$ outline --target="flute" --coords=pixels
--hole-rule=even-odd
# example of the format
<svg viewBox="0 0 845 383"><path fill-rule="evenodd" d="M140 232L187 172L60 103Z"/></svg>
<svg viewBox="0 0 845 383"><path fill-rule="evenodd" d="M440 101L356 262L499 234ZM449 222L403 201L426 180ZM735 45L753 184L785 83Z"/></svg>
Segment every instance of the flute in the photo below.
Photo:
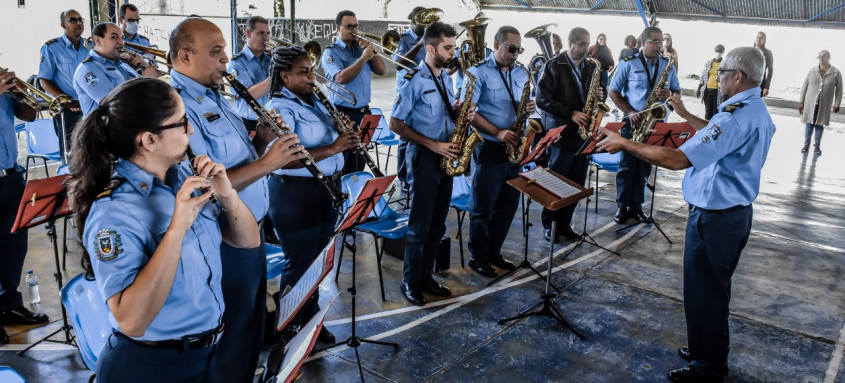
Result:
<svg viewBox="0 0 845 383"><path fill-rule="evenodd" d="M189 165L191 170L195 176L200 175L195 166L193 162L195 161L196 156L191 147L187 145L186 153L188 160ZM218 202L215 193L212 191L211 193L210 202L214 203ZM208 187L200 188L200 192L204 194L212 188Z"/></svg>

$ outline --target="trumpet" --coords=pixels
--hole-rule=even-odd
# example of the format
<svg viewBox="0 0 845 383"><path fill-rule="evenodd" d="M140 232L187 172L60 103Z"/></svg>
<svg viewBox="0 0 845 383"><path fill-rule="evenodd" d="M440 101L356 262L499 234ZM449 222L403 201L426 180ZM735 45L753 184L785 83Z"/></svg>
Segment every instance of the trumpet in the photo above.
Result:
<svg viewBox="0 0 845 383"><path fill-rule="evenodd" d="M336 86L340 91L327 87L327 89L348 102L352 105L357 105L357 99L352 91L350 91L341 84L324 76L314 70L314 74L322 80L330 83ZM322 50L319 43L314 40L306 42L302 47L307 53L311 61L313 70L319 67ZM282 38L271 37L271 43L268 47L270 54L279 46L290 46L295 44Z"/></svg>
<svg viewBox="0 0 845 383"><path fill-rule="evenodd" d="M396 52L400 38L400 36L398 32L394 30L388 30L384 35L380 36L371 33L360 31L354 35L357 39L366 41L370 44L382 49L382 53L375 52L376 54L402 68L409 71L415 70L393 59L390 55L395 55L408 62L412 62L414 61Z"/></svg>
<svg viewBox="0 0 845 383"><path fill-rule="evenodd" d="M132 43L124 42L124 46L137 50L133 51L123 48L120 53L127 53L133 56L139 56L140 54L135 51L140 51L152 55L153 59L149 60L150 64L155 63L163 65L172 70L172 66L169 61L168 55L166 51L150 47L140 45ZM162 60L157 60L154 58L159 58Z"/></svg>
<svg viewBox="0 0 845 383"><path fill-rule="evenodd" d="M39 108L39 104L38 99L30 94L29 91L44 100L47 104L47 109L51 117L53 117L61 113L67 104L72 101L70 97L65 94L53 97L17 77L14 78L16 89L20 92L15 94L20 101L24 103L27 109L25 118L21 120L25 120L31 117L30 121L34 120ZM5 68L0 67L0 71Z"/></svg>

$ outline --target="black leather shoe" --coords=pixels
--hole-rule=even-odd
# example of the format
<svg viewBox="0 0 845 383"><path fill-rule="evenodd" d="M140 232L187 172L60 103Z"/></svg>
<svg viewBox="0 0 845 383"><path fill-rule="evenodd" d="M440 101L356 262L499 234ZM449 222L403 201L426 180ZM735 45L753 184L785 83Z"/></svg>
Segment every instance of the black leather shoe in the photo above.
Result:
<svg viewBox="0 0 845 383"><path fill-rule="evenodd" d="M9 343L9 338L2 324L0 324L0 346L4 345Z"/></svg>
<svg viewBox="0 0 845 383"><path fill-rule="evenodd" d="M322 327L322 328L317 337L317 340L324 343L333 344L336 342L336 338L334 334L326 327Z"/></svg>
<svg viewBox="0 0 845 383"><path fill-rule="evenodd" d="M618 208L613 218L616 223L620 224L625 224L628 218L628 213L627 208L623 206Z"/></svg>
<svg viewBox="0 0 845 383"><path fill-rule="evenodd" d="M689 362L693 361L692 360L688 346L681 346L678 350L678 354L685 360Z"/></svg>
<svg viewBox="0 0 845 383"><path fill-rule="evenodd" d="M545 238L547 242L551 242L551 230L549 229L545 229L544 232L544 238ZM556 239L555 237L554 243L557 243L558 241L557 237Z"/></svg>
<svg viewBox="0 0 845 383"><path fill-rule="evenodd" d="M565 225L560 229L558 231L558 236L561 236L568 240L572 240L576 239L580 237L580 234L579 234L573 230L571 226L567 225Z"/></svg>
<svg viewBox="0 0 845 383"><path fill-rule="evenodd" d="M49 319L47 315L42 313L34 313L23 306L2 312L2 322L6 324L28 325L45 324L49 322Z"/></svg>
<svg viewBox="0 0 845 383"><path fill-rule="evenodd" d="M496 277L496 272L489 263L482 263L475 260L471 258L468 262L468 266L473 270L479 274L483 276L491 278Z"/></svg>
<svg viewBox="0 0 845 383"><path fill-rule="evenodd" d="M727 374L727 367L712 369L697 368L690 366L670 371L668 375L669 380L673 382L692 383L706 383L721 382Z"/></svg>
<svg viewBox="0 0 845 383"><path fill-rule="evenodd" d="M493 257L490 262L491 265L504 270L508 270L508 271L516 269L516 268L515 264L505 259L500 255L497 257Z"/></svg>
<svg viewBox="0 0 845 383"><path fill-rule="evenodd" d="M401 290L405 298L410 302L415 305L422 305L426 303L426 301L422 293L422 289L417 285L410 285L406 283L401 283Z"/></svg>
<svg viewBox="0 0 845 383"><path fill-rule="evenodd" d="M450 289L442 285L434 279L425 279L422 284L422 291L436 296L443 297L448 297L452 295Z"/></svg>
<svg viewBox="0 0 845 383"><path fill-rule="evenodd" d="M802 146L801 152L803 153L807 153L809 150L809 146L804 146L803 148Z"/></svg>
<svg viewBox="0 0 845 383"><path fill-rule="evenodd" d="M634 211L629 211L629 216L633 216L639 222L645 222L648 220L648 216L646 216L642 210L632 210Z"/></svg>

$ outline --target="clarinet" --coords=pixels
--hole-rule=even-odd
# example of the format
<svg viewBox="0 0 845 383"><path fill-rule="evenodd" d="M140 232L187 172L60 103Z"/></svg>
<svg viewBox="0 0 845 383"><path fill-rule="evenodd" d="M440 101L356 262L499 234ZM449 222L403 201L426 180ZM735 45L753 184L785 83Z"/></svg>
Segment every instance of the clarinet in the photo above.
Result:
<svg viewBox="0 0 845 383"><path fill-rule="evenodd" d="M188 159L188 163L193 175L198 176L199 174L193 163L196 156L191 147L189 145L186 149L186 154ZM210 203L217 203L217 198L213 191L212 191L210 199ZM208 187L200 188L200 192L204 194L211 189Z"/></svg>
<svg viewBox="0 0 845 383"><path fill-rule="evenodd" d="M257 115L259 119L263 122L279 137L290 132L289 129L284 128L278 124L274 118L270 116L268 111L264 108L252 97L247 88L228 72L220 71L222 75L241 99L245 101L248 105ZM302 151L307 156L299 160L304 167L326 188L335 204L339 205L348 198L348 194L344 193L329 179L325 175L316 165L314 158L304 149Z"/></svg>
<svg viewBox="0 0 845 383"><path fill-rule="evenodd" d="M314 93L319 100L326 108L330 114L334 122L334 126L338 133L342 134L352 129L352 127L345 124L340 114L333 105L317 86L312 87ZM363 143L361 143L354 149L363 159L368 167L376 178L384 177L383 172L378 167L374 161L370 156Z"/></svg>

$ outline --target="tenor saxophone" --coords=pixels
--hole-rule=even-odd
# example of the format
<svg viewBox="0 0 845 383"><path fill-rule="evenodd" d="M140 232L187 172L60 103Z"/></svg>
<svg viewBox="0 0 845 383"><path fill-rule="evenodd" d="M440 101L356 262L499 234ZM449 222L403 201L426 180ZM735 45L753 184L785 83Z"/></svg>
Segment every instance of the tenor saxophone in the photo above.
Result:
<svg viewBox="0 0 845 383"><path fill-rule="evenodd" d="M525 72L528 79L524 84L520 102L512 130L516 133L519 138L519 145L516 147L507 146L508 161L517 164L521 162L528 153L535 134L542 130L541 125L534 120L528 120L527 104L530 102L531 79L531 75L525 67L518 63L517 66ZM526 120L529 124L526 130Z"/></svg>
<svg viewBox="0 0 845 383"><path fill-rule="evenodd" d="M657 95L660 89L664 88L672 65L671 61L662 72L660 77L656 82L645 104L645 109L639 113L644 113L645 117L642 123L632 129L632 140L638 142L645 142L649 134L653 129L654 125L659 121L664 119L667 114L665 107L658 100ZM660 60L662 56L658 58L658 66Z"/></svg>
<svg viewBox="0 0 845 383"><path fill-rule="evenodd" d="M600 126L604 114L610 112L610 108L598 97L597 92L600 86L601 69L601 64L597 59L591 58L585 58L592 62L595 66L591 80L589 91L587 95L583 112L589 116L589 122L585 125L579 125L578 133L583 140L594 140L597 130Z"/></svg>
<svg viewBox="0 0 845 383"><path fill-rule="evenodd" d="M475 129L471 127L466 117L471 110L471 101L474 90L475 82L475 78L470 72L465 70L464 73L467 79L467 84L464 88L465 93L465 101L455 121L455 129L453 133L449 138L449 142L459 148L460 153L456 160L451 160L444 157L441 161L441 166L447 174L454 177L463 174L466 170L472 155L475 145L484 140Z"/></svg>

